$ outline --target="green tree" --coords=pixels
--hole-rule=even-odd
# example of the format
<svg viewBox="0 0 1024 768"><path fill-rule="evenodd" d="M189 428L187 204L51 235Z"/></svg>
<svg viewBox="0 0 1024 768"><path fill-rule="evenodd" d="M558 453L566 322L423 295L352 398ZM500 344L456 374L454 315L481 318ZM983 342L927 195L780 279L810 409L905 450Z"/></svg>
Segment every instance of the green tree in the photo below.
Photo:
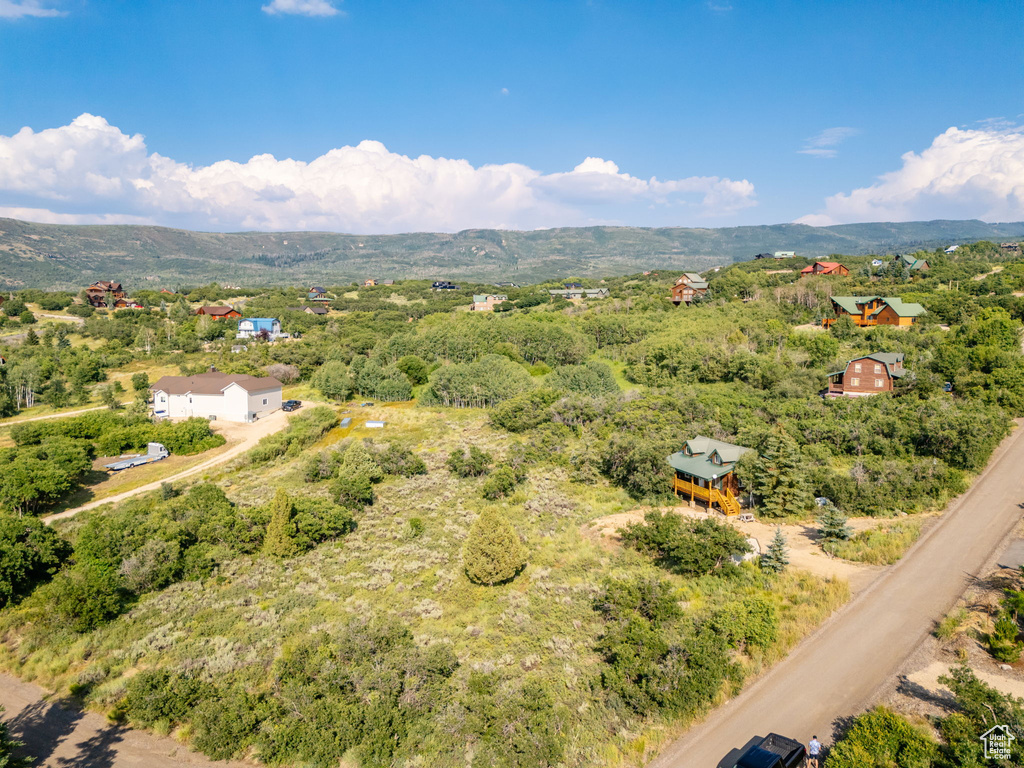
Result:
<svg viewBox="0 0 1024 768"><path fill-rule="evenodd" d="M857 718L848 732L833 746L825 763L824 768L908 768L930 768L938 752L936 743L924 732L916 728L903 717L884 707L879 707Z"/></svg>
<svg viewBox="0 0 1024 768"><path fill-rule="evenodd" d="M774 536L767 549L759 558L759 563L762 570L778 574L784 572L789 563L788 548L786 538L782 532L781 527L777 527Z"/></svg>
<svg viewBox="0 0 1024 768"><path fill-rule="evenodd" d="M352 390L352 383L348 372L348 368L343 362L332 360L323 364L314 374L311 380L312 385L328 398L339 401L347 399L350 395Z"/></svg>
<svg viewBox="0 0 1024 768"><path fill-rule="evenodd" d="M415 355L406 355L399 359L396 364L398 369L406 376L413 385L421 385L426 383L428 379L429 369L426 363L419 357Z"/></svg>
<svg viewBox="0 0 1024 768"><path fill-rule="evenodd" d="M149 375L145 372L140 372L132 375L131 380L131 384L134 391L138 393L146 392L148 395L148 391L150 384Z"/></svg>
<svg viewBox="0 0 1024 768"><path fill-rule="evenodd" d="M511 580L525 567L527 560L527 551L511 524L502 512L495 508L489 508L484 511L472 525L463 549L463 563L467 577L473 582L491 586Z"/></svg>
<svg viewBox="0 0 1024 768"><path fill-rule="evenodd" d="M297 527L294 519L294 507L291 500L283 488L278 488L270 506L270 517L262 550L264 554L274 557L283 558L292 557L299 553L299 548L296 542Z"/></svg>
<svg viewBox="0 0 1024 768"><path fill-rule="evenodd" d="M14 751L20 751L20 748L24 746L22 742L19 742L10 738L7 722L0 721L0 768L29 768L35 761L31 756L16 755ZM0 714L4 711L0 706Z"/></svg>
<svg viewBox="0 0 1024 768"><path fill-rule="evenodd" d="M53 529L35 518L29 517L17 518L3 513L0 517L0 608L15 600L28 594L35 585L53 576L71 553L71 546L57 535Z"/></svg>
<svg viewBox="0 0 1024 768"><path fill-rule="evenodd" d="M833 503L828 503L818 518L818 531L821 537L823 549L830 554L834 554L838 542L849 540L854 531L848 525L848 518Z"/></svg>
<svg viewBox="0 0 1024 768"><path fill-rule="evenodd" d="M646 513L644 522L633 523L620 530L623 543L651 557L663 567L686 576L700 576L710 574L730 564L732 556L739 556L749 552L750 548L743 536L733 526L710 519L695 520L677 514L653 511Z"/></svg>
<svg viewBox="0 0 1024 768"><path fill-rule="evenodd" d="M469 450L456 450L451 453L446 461L446 465L452 473L460 477L478 477L487 473L493 460L489 454L474 446L470 446Z"/></svg>
<svg viewBox="0 0 1024 768"><path fill-rule="evenodd" d="M769 435L760 451L760 457L754 466L750 484L753 491L760 499L760 513L767 517L779 517L803 514L810 508L813 498L798 448L795 442L780 432L776 431Z"/></svg>
<svg viewBox="0 0 1024 768"><path fill-rule="evenodd" d="M100 562L84 562L60 573L46 586L48 601L58 616L62 617L73 631L84 632L91 630L120 614L127 604L128 595L120 576L110 565Z"/></svg>

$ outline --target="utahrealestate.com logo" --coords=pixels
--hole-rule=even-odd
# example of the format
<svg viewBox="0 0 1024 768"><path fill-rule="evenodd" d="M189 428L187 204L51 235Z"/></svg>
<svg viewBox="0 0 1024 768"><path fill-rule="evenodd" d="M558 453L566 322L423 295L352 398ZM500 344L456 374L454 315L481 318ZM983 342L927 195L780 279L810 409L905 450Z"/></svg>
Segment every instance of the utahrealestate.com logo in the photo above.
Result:
<svg viewBox="0 0 1024 768"><path fill-rule="evenodd" d="M1015 737L1007 725L998 725L986 732L980 738L984 745L984 759L1009 760L1011 755L1011 744Z"/></svg>

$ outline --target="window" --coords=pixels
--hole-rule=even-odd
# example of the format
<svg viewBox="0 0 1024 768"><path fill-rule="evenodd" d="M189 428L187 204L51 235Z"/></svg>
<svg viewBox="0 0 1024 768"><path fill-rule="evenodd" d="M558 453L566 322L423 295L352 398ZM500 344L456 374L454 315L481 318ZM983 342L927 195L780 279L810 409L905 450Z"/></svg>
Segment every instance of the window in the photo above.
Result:
<svg viewBox="0 0 1024 768"><path fill-rule="evenodd" d="M877 374L881 373L881 365L877 364L874 367L874 373Z"/></svg>
<svg viewBox="0 0 1024 768"><path fill-rule="evenodd" d="M859 363L855 363L854 366L854 372L859 373L861 372L861 364Z"/></svg>
<svg viewBox="0 0 1024 768"><path fill-rule="evenodd" d="M852 378L851 381L851 386L855 386L853 387L859 386L859 378Z"/></svg>
<svg viewBox="0 0 1024 768"><path fill-rule="evenodd" d="M267 405L268 404L268 400L267 398L263 398L262 403L263 405Z"/></svg>
<svg viewBox="0 0 1024 768"><path fill-rule="evenodd" d="M875 384L876 388L880 388L884 386L884 379L875 379Z"/></svg>

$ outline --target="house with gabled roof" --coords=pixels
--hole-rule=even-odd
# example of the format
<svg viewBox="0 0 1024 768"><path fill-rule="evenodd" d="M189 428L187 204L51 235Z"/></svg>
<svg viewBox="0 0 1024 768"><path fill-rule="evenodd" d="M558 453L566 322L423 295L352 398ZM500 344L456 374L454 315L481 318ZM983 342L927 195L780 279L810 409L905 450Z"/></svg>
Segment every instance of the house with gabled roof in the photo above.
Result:
<svg viewBox="0 0 1024 768"><path fill-rule="evenodd" d="M858 296L832 296L831 300L836 318L824 318L823 325L826 329L837 319L845 315L850 316L855 324L862 327L869 326L886 325L902 327L913 325L917 318L925 314L926 310L920 303L904 302L900 297Z"/></svg>
<svg viewBox="0 0 1024 768"><path fill-rule="evenodd" d="M829 383L826 397L859 397L892 392L896 381L904 377L907 372L904 366L905 355L901 353L875 353L850 360L842 370L828 374Z"/></svg>
<svg viewBox="0 0 1024 768"><path fill-rule="evenodd" d="M904 254L895 257L893 260L898 266L907 268L911 271L925 271L930 269L928 262L923 259L917 259L910 255Z"/></svg>
<svg viewBox="0 0 1024 768"><path fill-rule="evenodd" d="M309 288L307 295L307 301L330 302L331 298L328 296L325 288L320 286L313 286Z"/></svg>
<svg viewBox="0 0 1024 768"><path fill-rule="evenodd" d="M800 272L801 277L820 275L832 275L845 276L849 275L849 269L841 263L816 261L815 263L804 268Z"/></svg>
<svg viewBox="0 0 1024 768"><path fill-rule="evenodd" d="M288 334L283 333L281 329L281 324L279 320L275 318L245 318L238 321L238 331L235 337L240 339L247 338L255 338L264 336L271 340L279 338L287 338Z"/></svg>
<svg viewBox="0 0 1024 768"><path fill-rule="evenodd" d="M196 315L208 316L218 320L229 319L234 319L242 317L242 314L230 306L202 306L196 310Z"/></svg>
<svg viewBox="0 0 1024 768"><path fill-rule="evenodd" d="M706 295L708 288L708 282L698 273L683 273L676 281L672 289L672 301L677 306L681 304L691 304L695 299Z"/></svg>
<svg viewBox="0 0 1024 768"><path fill-rule="evenodd" d="M716 505L727 515L740 514L740 504L738 499L739 485L734 472L736 464L743 455L754 450L703 436L697 436L685 442L682 450L669 456L667 460L674 471L672 489L677 497L689 497L690 502L699 499L707 504L709 509Z"/></svg>
<svg viewBox="0 0 1024 768"><path fill-rule="evenodd" d="M209 372L192 376L164 376L152 385L154 415L158 418L182 418L197 417L238 422L252 422L261 415L279 409L282 403L282 383L275 378L236 374L225 374L211 368Z"/></svg>
<svg viewBox="0 0 1024 768"><path fill-rule="evenodd" d="M508 301L508 297L505 295L483 294L485 295L474 295L471 311L493 311L496 306Z"/></svg>

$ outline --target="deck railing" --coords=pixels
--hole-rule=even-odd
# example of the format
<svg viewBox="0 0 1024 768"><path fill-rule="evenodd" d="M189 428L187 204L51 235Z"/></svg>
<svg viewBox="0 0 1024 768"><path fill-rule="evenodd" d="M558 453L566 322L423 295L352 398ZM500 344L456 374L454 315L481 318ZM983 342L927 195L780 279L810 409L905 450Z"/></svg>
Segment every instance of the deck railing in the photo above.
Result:
<svg viewBox="0 0 1024 768"><path fill-rule="evenodd" d="M690 481L673 478L673 489L677 496L683 496L690 497L707 502L709 506L716 504L727 514L738 514L740 509L739 501L729 490L704 487Z"/></svg>

